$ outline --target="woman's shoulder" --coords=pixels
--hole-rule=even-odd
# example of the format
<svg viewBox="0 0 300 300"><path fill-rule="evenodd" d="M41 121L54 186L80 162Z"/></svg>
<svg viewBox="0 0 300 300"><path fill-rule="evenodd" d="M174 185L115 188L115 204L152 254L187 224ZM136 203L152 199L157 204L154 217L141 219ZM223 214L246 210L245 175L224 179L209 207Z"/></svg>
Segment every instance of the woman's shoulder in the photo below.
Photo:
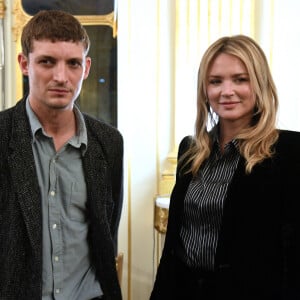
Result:
<svg viewBox="0 0 300 300"><path fill-rule="evenodd" d="M295 153L295 155L299 156L300 150L300 132L296 131L288 130L279 130L279 135L277 144L276 148L278 153L279 151L281 154L285 154L289 155Z"/></svg>
<svg viewBox="0 0 300 300"><path fill-rule="evenodd" d="M286 130L280 129L279 132L279 142L282 143L289 143L300 144L300 132L291 130Z"/></svg>
<svg viewBox="0 0 300 300"><path fill-rule="evenodd" d="M178 155L179 157L184 153L191 147L194 142L194 140L193 136L189 135L188 135L184 137L181 141L179 145Z"/></svg>

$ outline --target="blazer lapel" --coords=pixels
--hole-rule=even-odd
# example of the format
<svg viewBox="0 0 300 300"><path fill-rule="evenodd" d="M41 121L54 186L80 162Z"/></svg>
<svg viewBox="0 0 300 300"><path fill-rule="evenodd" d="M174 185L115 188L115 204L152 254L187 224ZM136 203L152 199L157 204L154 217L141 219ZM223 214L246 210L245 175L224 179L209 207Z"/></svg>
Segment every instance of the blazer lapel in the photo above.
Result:
<svg viewBox="0 0 300 300"><path fill-rule="evenodd" d="M22 212L33 251L36 251L37 255L41 253L42 225L42 219L39 187L37 177L31 143L32 141L29 123L26 117L25 104L25 100L17 106L12 122L12 137L9 146L11 150L10 154L8 157L9 164L11 168L12 184L17 196L18 201Z"/></svg>
<svg viewBox="0 0 300 300"><path fill-rule="evenodd" d="M108 173L107 163L101 150L99 150L99 144L90 137L92 136L88 136L88 147L83 159L88 195L88 199L91 210L90 212L93 218L103 220L107 218L106 213L104 200L108 199L107 192L108 194L108 186L107 171Z"/></svg>

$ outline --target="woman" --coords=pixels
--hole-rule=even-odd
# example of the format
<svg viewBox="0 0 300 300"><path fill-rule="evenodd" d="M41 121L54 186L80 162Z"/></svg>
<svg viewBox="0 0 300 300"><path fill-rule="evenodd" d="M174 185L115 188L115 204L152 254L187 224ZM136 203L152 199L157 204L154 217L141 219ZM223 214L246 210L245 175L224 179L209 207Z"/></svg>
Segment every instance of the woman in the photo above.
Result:
<svg viewBox="0 0 300 300"><path fill-rule="evenodd" d="M298 216L300 205L300 199L297 195L300 178L300 133L276 129L278 102L276 90L264 52L254 40L244 35L222 37L210 46L204 54L200 65L198 77L197 114L194 137L185 137L179 145L176 181L171 197L168 226L165 243L150 300L180 299L193 300L231 299L248 300L268 299L289 300L300 299L300 224Z"/></svg>

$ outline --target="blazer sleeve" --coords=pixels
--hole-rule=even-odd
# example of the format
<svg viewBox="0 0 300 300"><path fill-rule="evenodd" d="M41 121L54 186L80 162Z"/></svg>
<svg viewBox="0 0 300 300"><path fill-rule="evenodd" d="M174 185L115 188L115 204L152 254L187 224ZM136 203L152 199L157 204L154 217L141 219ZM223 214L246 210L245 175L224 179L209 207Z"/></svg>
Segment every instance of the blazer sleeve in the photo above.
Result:
<svg viewBox="0 0 300 300"><path fill-rule="evenodd" d="M294 296L300 297L300 198L299 194L300 174L300 133L291 131L281 131L280 138L278 144L277 151L281 166L281 181L283 185L281 199L282 197L282 212L283 216L282 225L283 264L283 273L285 294L288 296L287 299L295 299Z"/></svg>
<svg viewBox="0 0 300 300"><path fill-rule="evenodd" d="M123 142L123 138L119 133L116 138L117 139L115 143L116 149L113 160L112 169L112 193L114 204L114 208L112 216L111 227L112 237L113 237L115 256L118 252L118 230L122 211L123 203L123 195L124 197L123 188L123 155L124 149Z"/></svg>

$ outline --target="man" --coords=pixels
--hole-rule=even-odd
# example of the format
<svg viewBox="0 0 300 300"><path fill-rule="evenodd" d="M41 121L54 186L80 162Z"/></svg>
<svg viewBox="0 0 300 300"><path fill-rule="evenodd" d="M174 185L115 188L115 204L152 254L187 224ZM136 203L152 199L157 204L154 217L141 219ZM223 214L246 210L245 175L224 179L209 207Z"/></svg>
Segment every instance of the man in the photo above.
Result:
<svg viewBox="0 0 300 300"><path fill-rule="evenodd" d="M122 299L115 262L117 234L121 211L123 191L123 138L116 129L81 112L74 103L80 92L83 82L88 76L92 62L88 55L90 41L87 33L75 17L62 11L39 11L24 27L21 39L22 51L17 57L23 75L28 76L29 93L13 107L0 113L0 300L59 300Z"/></svg>

